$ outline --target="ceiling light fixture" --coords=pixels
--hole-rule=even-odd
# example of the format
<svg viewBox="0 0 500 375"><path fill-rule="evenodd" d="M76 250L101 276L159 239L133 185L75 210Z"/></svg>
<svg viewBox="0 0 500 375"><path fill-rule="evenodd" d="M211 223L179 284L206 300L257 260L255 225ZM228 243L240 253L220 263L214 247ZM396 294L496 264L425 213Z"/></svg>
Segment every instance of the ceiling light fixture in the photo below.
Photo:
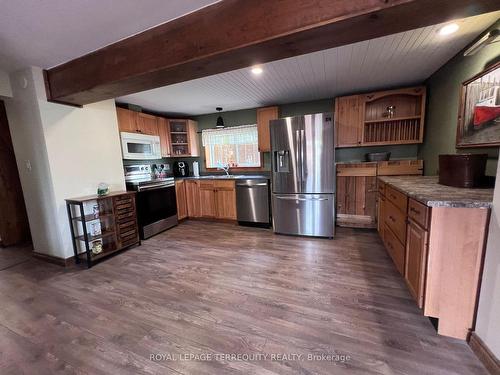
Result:
<svg viewBox="0 0 500 375"><path fill-rule="evenodd" d="M256 66L251 69L252 74L257 75L259 75L263 73L263 69L261 67L257 66Z"/></svg>
<svg viewBox="0 0 500 375"><path fill-rule="evenodd" d="M500 29L495 29L490 31L484 35L468 48L464 51L464 56L469 56L473 55L483 48L487 45L497 42L500 40Z"/></svg>
<svg viewBox="0 0 500 375"><path fill-rule="evenodd" d="M450 23L440 28L438 32L441 36L444 36L452 34L456 32L459 28L458 24L454 23Z"/></svg>
<svg viewBox="0 0 500 375"><path fill-rule="evenodd" d="M223 119L221 115L219 115L216 122L216 128L224 128L224 123ZM220 113L223 109L222 107L218 107L217 106L216 111Z"/></svg>

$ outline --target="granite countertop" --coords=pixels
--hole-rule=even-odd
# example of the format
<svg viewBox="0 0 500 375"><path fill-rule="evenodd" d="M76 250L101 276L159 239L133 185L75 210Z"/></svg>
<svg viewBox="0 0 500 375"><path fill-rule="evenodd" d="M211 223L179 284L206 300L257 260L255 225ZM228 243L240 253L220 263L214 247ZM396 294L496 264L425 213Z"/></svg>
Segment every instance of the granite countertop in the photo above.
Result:
<svg viewBox="0 0 500 375"><path fill-rule="evenodd" d="M447 186L439 184L437 176L380 176L380 180L405 194L429 207L454 207L477 208L491 208L493 199L493 189L489 188L459 188Z"/></svg>

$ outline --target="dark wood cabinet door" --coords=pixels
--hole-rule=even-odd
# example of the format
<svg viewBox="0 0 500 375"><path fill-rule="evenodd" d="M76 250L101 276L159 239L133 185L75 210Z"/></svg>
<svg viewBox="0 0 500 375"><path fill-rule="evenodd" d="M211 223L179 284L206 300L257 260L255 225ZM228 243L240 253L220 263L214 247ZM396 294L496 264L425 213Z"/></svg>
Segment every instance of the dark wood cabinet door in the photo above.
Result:
<svg viewBox="0 0 500 375"><path fill-rule="evenodd" d="M13 147L4 104L0 99L0 180L2 184L0 191L0 243L4 246L16 245L30 240L30 232L24 198Z"/></svg>
<svg viewBox="0 0 500 375"><path fill-rule="evenodd" d="M405 278L411 294L415 299L419 307L422 308L424 300L425 279L427 252L427 244L428 232L410 220L407 229L406 253Z"/></svg>

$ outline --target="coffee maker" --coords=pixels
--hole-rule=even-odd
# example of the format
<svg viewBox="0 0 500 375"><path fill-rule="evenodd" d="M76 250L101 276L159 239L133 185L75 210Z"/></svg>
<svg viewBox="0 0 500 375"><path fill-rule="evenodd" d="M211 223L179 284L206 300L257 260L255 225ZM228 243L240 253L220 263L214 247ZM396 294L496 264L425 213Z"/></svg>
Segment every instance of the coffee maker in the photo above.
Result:
<svg viewBox="0 0 500 375"><path fill-rule="evenodd" d="M188 177L189 175L189 167L187 162L183 161L175 161L173 164L173 173L175 177Z"/></svg>

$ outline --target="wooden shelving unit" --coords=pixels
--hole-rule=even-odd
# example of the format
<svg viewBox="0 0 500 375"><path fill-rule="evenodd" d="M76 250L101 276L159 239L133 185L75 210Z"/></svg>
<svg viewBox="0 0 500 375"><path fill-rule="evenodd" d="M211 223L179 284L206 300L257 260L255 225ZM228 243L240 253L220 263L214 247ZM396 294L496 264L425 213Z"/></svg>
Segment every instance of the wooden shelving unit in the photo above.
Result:
<svg viewBox="0 0 500 375"><path fill-rule="evenodd" d="M419 143L423 141L423 127L421 124L423 120L425 108L425 89L420 87L415 88L386 91L364 95L363 139L362 144L368 145L406 144Z"/></svg>
<svg viewBox="0 0 500 375"><path fill-rule="evenodd" d="M96 261L133 245L140 244L135 206L135 192L118 192L103 196L91 196L67 199L66 204L72 239L75 261L78 264L84 261L89 269ZM97 212L90 214L85 214L85 206L92 203ZM102 245L102 251L97 254L92 251L96 241L100 241ZM88 225L99 225L99 232L95 234L89 231Z"/></svg>
<svg viewBox="0 0 500 375"><path fill-rule="evenodd" d="M336 147L376 146L383 145L408 144L422 143L424 132L425 100L426 91L424 87L412 87L402 89L385 91L337 98L335 103Z"/></svg>

